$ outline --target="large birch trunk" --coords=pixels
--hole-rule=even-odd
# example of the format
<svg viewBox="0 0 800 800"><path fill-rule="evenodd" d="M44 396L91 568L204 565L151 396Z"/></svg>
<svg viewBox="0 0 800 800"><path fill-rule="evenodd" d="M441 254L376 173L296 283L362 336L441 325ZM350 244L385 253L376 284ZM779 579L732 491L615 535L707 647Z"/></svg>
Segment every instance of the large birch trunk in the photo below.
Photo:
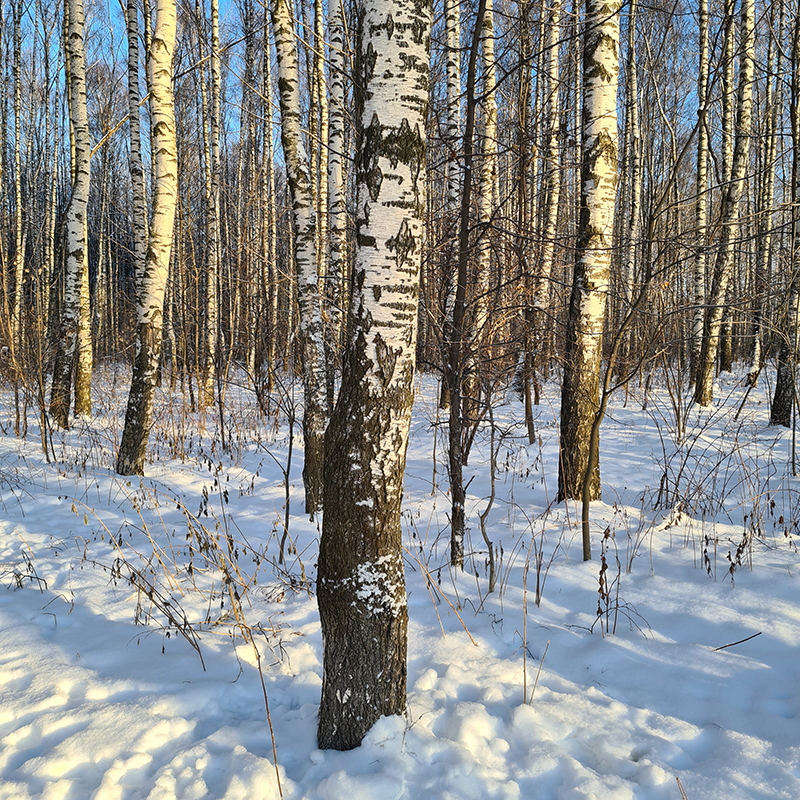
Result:
<svg viewBox="0 0 800 800"><path fill-rule="evenodd" d="M583 147L581 203L576 257L570 302L561 407L561 427L558 500L582 497L585 477L589 472L589 499L600 498L599 455L590 449L591 429L598 407L599 375L602 351L602 338L609 282L617 180L618 145L616 100L619 69L618 59L620 0L606 2L587 0L583 71Z"/></svg>
<svg viewBox="0 0 800 800"><path fill-rule="evenodd" d="M70 116L74 146L72 193L65 217L66 239L66 255L63 300L57 352L51 389L50 412L54 423L61 428L69 427L69 413L74 362L78 333L81 291L84 272L84 262L87 257L86 217L90 183L91 142L87 110L84 35L84 11L83 0L68 0L67 54L69 65L68 87Z"/></svg>
<svg viewBox="0 0 800 800"><path fill-rule="evenodd" d="M406 640L407 618L400 513L413 391L419 281L425 190L425 110L428 94L428 52L431 20L429 4L405 0L362 0L358 16L362 20L358 80L362 90L358 155L358 233L351 310L342 386L326 438L325 506L317 588L323 637L323 682L318 734L320 748L350 749L357 746L379 716L403 713L406 701Z"/></svg>
<svg viewBox="0 0 800 800"><path fill-rule="evenodd" d="M152 219L143 278L138 293L136 353L131 388L129 393L124 428L116 468L118 475L143 474L148 437L153 419L153 409L162 339L164 301L172 245L178 181L177 153L172 82L172 67L176 30L176 13L175 0L157 0L155 25L152 32L148 68L154 148L154 186Z"/></svg>
<svg viewBox="0 0 800 800"><path fill-rule="evenodd" d="M303 421L305 506L307 513L313 514L321 507L324 457L324 435L327 419L326 370L315 244L315 210L312 194L310 162L302 140L299 69L291 9L287 0L272 0L272 19L278 63L283 147L292 206L292 221L295 234L293 255L297 274L297 295L300 317L300 332L305 404Z"/></svg>

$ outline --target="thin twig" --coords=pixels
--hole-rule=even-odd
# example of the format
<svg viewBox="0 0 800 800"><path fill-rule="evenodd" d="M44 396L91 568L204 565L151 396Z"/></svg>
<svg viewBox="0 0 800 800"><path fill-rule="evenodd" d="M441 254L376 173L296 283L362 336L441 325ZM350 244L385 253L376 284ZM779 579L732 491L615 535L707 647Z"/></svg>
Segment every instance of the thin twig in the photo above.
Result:
<svg viewBox="0 0 800 800"><path fill-rule="evenodd" d="M714 651L718 651L734 646L744 643L759 636L763 632L758 632L744 639L734 642L718 647L714 648Z"/></svg>
<svg viewBox="0 0 800 800"><path fill-rule="evenodd" d="M680 778L676 776L676 780L681 794L682 800L688 800L688 797L681 783Z"/></svg>

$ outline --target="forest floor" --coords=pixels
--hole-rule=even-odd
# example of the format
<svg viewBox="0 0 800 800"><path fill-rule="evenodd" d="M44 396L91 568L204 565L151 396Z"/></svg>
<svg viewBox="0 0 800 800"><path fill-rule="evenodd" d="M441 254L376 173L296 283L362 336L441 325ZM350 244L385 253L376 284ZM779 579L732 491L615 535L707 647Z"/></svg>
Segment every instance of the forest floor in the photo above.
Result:
<svg viewBox="0 0 800 800"><path fill-rule="evenodd" d="M50 461L44 455L33 408L26 439L13 436L13 396L0 395L0 800L277 799L279 791L259 665L265 686L283 797L324 800L576 798L678 800L800 797L800 497L791 464L792 433L768 424L768 386L762 382L734 419L745 393L738 376L723 375L713 410L686 409L686 389L655 375L645 405L641 389L615 399L600 433L603 501L591 505L594 561L582 562L578 507L556 503L558 389L549 384L537 409L537 441L528 445L519 400L511 393L496 399L493 437L488 422L478 431L465 475L468 486L469 555L464 573L449 569L445 417L436 409L436 381L420 376L408 457L404 517L409 618L408 705L406 716L380 719L359 749L344 753L316 749L316 720L321 682L321 639L314 587L319 526L302 513L302 438L297 421L290 463L287 407L300 414L299 395L283 394L281 414L261 415L252 391L231 385L224 404L224 447L218 409L191 414L181 393L160 393L146 479L119 478L113 471L128 383L126 370L106 368L97 374L94 415L52 435ZM492 446L496 452L496 498L485 527L496 553L496 588L488 592L488 551L478 521L489 500ZM277 563L284 526L286 469L289 475L289 522L284 564Z"/></svg>

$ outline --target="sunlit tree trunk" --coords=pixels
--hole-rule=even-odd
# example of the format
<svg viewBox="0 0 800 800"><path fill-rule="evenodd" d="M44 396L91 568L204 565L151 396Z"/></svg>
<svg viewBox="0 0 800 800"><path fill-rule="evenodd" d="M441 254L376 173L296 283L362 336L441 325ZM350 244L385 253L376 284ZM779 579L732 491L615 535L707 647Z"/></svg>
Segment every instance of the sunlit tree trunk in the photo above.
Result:
<svg viewBox="0 0 800 800"><path fill-rule="evenodd" d="M345 37L343 13L343 3L339 0L332 0L330 11L330 107L328 141L328 202L330 218L330 243L328 267L326 277L328 305L328 321L331 331L330 338L337 349L342 342L344 316L342 284L346 269L347 248L346 227L346 188L344 180L345 134L345 78L347 66L345 48Z"/></svg>
<svg viewBox="0 0 800 800"><path fill-rule="evenodd" d="M326 370L315 244L315 208L312 195L310 162L302 138L299 68L291 8L287 0L272 0L272 22L278 61L282 140L292 207L292 222L295 237L293 255L297 276L297 295L300 317L300 333L305 404L303 421L305 506L307 512L312 514L320 508L322 499L324 451L324 436L327 420Z"/></svg>
<svg viewBox="0 0 800 800"><path fill-rule="evenodd" d="M319 748L349 749L357 746L380 716L403 713L406 703L406 643L407 615L400 513L413 392L419 280L425 193L425 112L428 96L428 52L431 20L429 4L404 0L362 0L359 11L362 21L357 80L363 90L358 151L358 231L351 314L342 386L326 438L325 505L317 587L323 638L323 682L318 731Z"/></svg>
<svg viewBox="0 0 800 800"><path fill-rule="evenodd" d="M739 212L739 203L743 192L750 150L750 132L752 112L752 93L754 70L754 11L753 0L741 0L741 33L738 93L734 150L731 163L730 179L725 188L723 202L720 239L704 323L703 340L694 398L699 405L706 406L712 402L714 369L719 345L721 323L726 299L726 295L734 264L733 259Z"/></svg>
<svg viewBox="0 0 800 800"><path fill-rule="evenodd" d="M144 171L141 152L141 131L139 107L140 100L139 81L139 33L137 4L136 0L127 0L128 72L128 102L130 147L128 160L131 176L133 217L132 222L134 271L137 291L142 284L147 246L147 218L145 202L145 194Z"/></svg>
<svg viewBox="0 0 800 800"><path fill-rule="evenodd" d="M444 228L446 236L455 222L460 203L462 171L458 155L460 149L461 123L461 77L459 0L445 0L446 76L446 99L445 136L448 153L445 165L445 176L446 192L444 214ZM452 255L454 248L446 245L443 261L443 309L442 330L445 358L447 362L452 340L452 324L456 292L456 260ZM447 409L450 401L448 383L446 379L442 382L440 406Z"/></svg>
<svg viewBox="0 0 800 800"><path fill-rule="evenodd" d="M764 107L768 115L766 148L764 153L758 207L758 233L754 282L755 293L752 337L747 381L750 386L755 386L763 364L764 355L762 345L762 338L764 334L764 314L768 291L768 275L773 233L773 212L775 201L775 185L779 123L783 102L782 48L775 35L770 34L767 57L767 70ZM781 2L777 38L783 34L785 20L784 11L785 3ZM770 22L775 23L774 9Z"/></svg>
<svg viewBox="0 0 800 800"><path fill-rule="evenodd" d="M708 210L709 208L708 152L709 146L709 122L706 110L708 99L708 60L709 54L708 25L708 0L698 0L699 37L698 76L697 90L698 96L698 122L696 164L696 186L697 202L695 212L695 246L693 291L695 305L693 314L691 344L691 380L695 382L700 360L705 303L706 283Z"/></svg>
<svg viewBox="0 0 800 800"><path fill-rule="evenodd" d="M202 400L205 405L213 404L215 395L214 386L216 374L215 368L217 357L219 324L220 240L220 190L221 174L220 151L220 111L221 75L219 33L219 9L218 0L211 0L210 102L208 111L207 190L206 247L208 252L204 277L205 314L204 321L204 355Z"/></svg>
<svg viewBox="0 0 800 800"><path fill-rule="evenodd" d="M175 0L155 0L156 13L148 62L148 69L154 149L154 185L152 218L143 278L138 292L136 353L131 388L129 393L124 428L116 468L119 475L143 474L148 437L153 419L153 410L162 340L164 298L171 254L178 182L177 151L172 83L172 67L176 30L176 13Z"/></svg>
<svg viewBox="0 0 800 800"><path fill-rule="evenodd" d="M620 1L602 2L587 0L583 69L583 150L581 204L576 257L568 321L564 374L562 386L558 499L581 497L586 473L590 472L589 499L600 498L599 454L590 451L591 428L599 406L599 374L602 351L602 338L609 282L617 180L618 145L616 100L619 69L618 61Z"/></svg>
<svg viewBox="0 0 800 800"><path fill-rule="evenodd" d="M66 250L63 301L55 364L51 390L50 411L54 423L61 428L68 428L73 368L78 335L81 289L84 272L84 262L87 257L86 218L90 181L91 142L87 111L84 44L84 13L83 0L68 0L67 51L69 66L68 88L70 117L74 146L72 192L65 216Z"/></svg>

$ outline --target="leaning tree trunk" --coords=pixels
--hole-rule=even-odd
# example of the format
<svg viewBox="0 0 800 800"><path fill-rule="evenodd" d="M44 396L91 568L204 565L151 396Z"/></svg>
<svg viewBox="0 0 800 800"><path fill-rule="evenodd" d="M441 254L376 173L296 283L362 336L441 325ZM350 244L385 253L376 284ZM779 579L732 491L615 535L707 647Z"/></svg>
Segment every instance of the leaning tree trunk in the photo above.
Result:
<svg viewBox="0 0 800 800"><path fill-rule="evenodd" d="M559 500L582 497L586 472L591 471L588 487L590 501L600 497L599 453L590 451L591 429L598 408L599 374L602 349L602 338L610 271L617 179L618 144L616 99L619 69L618 59L620 0L609 2L587 0L583 71L583 147L581 203L576 257L568 320L566 353L562 388L558 493Z"/></svg>
<svg viewBox="0 0 800 800"><path fill-rule="evenodd" d="M400 513L412 401L425 191L425 111L428 95L428 52L431 20L429 4L404 0L361 0L358 82L363 89L357 175L359 219L351 314L341 390L326 437L325 506L317 588L323 637L323 682L318 731L319 748L349 749L357 746L379 716L403 713L406 703L406 640L407 616Z"/></svg>
<svg viewBox="0 0 800 800"><path fill-rule="evenodd" d="M73 369L79 323L81 288L84 271L84 261L87 257L86 217L90 183L91 142L87 110L84 35L84 11L83 0L68 0L67 55L69 66L69 106L74 145L74 166L71 198L65 214L66 242L65 274L62 311L58 339L58 346L51 389L50 412L54 423L61 428L68 428Z"/></svg>
<svg viewBox="0 0 800 800"><path fill-rule="evenodd" d="M312 194L310 164L302 139L299 69L291 8L287 0L272 0L272 20L278 64L281 117L281 134L292 208L292 223L295 233L294 259L297 275L297 297L300 315L300 332L305 404L303 421L305 506L306 512L312 514L321 508L324 454L324 434L327 420L326 367L315 249L315 211Z"/></svg>
<svg viewBox="0 0 800 800"><path fill-rule="evenodd" d="M136 355L131 387L128 398L124 429L116 466L117 473L123 475L142 474L149 434L153 419L153 408L162 340L164 298L169 270L177 196L178 174L172 81L172 67L176 29L176 0L156 0L156 14L148 62L148 71L154 144L154 186L152 219L143 278L138 290Z"/></svg>
<svg viewBox="0 0 800 800"><path fill-rule="evenodd" d="M752 94L754 71L754 0L742 0L741 15L741 48L735 138L730 178L724 193L720 240L704 324L703 339L694 397L699 406L709 406L713 397L713 375L719 345L721 323L725 305L726 294L734 266L734 253L736 234L738 227L739 203L744 187L750 149L750 132L752 112Z"/></svg>

